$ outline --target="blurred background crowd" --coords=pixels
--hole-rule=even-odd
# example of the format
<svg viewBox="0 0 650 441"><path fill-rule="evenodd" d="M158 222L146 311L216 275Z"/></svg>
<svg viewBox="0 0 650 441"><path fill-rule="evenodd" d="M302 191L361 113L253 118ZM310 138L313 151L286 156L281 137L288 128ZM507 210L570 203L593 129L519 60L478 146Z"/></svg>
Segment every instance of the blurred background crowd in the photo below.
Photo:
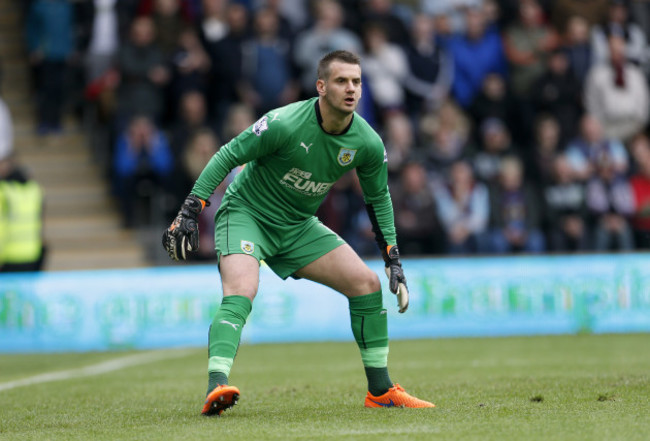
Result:
<svg viewBox="0 0 650 441"><path fill-rule="evenodd" d="M646 249L650 244L650 141L648 137L650 61L646 37L650 31L650 2L613 0L211 0L24 0L25 34L37 97L37 133L54 137L62 131L62 116L68 112L81 120L121 208L125 227L157 225L159 218L169 223L205 164L218 149L270 109L315 95L316 65L322 55L336 49L348 49L362 56L364 91L358 111L383 137L388 155L389 178L400 250L409 255L571 252ZM378 254L355 173L350 173L335 185L317 215L364 256ZM210 209L201 216L202 241L200 258L213 258L212 217L235 170L215 193Z"/></svg>

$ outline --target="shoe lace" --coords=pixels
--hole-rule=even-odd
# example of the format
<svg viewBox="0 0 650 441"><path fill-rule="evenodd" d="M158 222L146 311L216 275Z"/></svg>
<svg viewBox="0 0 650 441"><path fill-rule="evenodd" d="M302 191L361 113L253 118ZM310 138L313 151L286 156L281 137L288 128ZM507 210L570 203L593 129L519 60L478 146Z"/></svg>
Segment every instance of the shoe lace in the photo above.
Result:
<svg viewBox="0 0 650 441"><path fill-rule="evenodd" d="M400 383L395 383L393 387L394 390L402 392L405 392L405 389L398 384Z"/></svg>

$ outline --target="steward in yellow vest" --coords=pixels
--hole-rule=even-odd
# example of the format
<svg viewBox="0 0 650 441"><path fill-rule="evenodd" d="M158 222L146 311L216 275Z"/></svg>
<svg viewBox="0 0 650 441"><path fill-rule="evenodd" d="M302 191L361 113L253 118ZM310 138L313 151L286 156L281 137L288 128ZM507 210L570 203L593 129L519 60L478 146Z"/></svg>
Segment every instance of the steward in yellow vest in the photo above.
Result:
<svg viewBox="0 0 650 441"><path fill-rule="evenodd" d="M21 271L35 271L41 269L43 253L42 226L42 214L43 198L41 188L35 181L27 179L24 174L17 169L12 167L11 171L4 177L0 172L0 272Z"/></svg>

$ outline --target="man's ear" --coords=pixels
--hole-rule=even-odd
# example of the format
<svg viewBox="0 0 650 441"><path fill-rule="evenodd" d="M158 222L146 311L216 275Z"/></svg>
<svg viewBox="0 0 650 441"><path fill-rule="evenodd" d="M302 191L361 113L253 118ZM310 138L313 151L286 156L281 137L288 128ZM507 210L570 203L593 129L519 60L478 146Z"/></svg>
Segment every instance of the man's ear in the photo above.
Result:
<svg viewBox="0 0 650 441"><path fill-rule="evenodd" d="M316 83L317 93L318 91L319 96L321 96L325 95L326 91L326 83L324 80L320 79L318 79Z"/></svg>

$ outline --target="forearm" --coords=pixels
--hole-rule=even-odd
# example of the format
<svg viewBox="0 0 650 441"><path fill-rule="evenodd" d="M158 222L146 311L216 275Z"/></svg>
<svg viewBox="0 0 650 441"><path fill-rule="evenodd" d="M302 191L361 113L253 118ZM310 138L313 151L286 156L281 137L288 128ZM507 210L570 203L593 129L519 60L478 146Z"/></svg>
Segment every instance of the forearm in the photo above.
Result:
<svg viewBox="0 0 650 441"><path fill-rule="evenodd" d="M191 193L204 200L209 199L215 189L225 178L232 169L238 165L234 156L230 154L226 149L223 149L213 156L202 172L192 188Z"/></svg>
<svg viewBox="0 0 650 441"><path fill-rule="evenodd" d="M373 229L377 243L380 249L383 250L389 245L396 245L397 243L394 222L394 217L392 204L389 195L386 200L373 203L368 203L367 201L366 207Z"/></svg>

